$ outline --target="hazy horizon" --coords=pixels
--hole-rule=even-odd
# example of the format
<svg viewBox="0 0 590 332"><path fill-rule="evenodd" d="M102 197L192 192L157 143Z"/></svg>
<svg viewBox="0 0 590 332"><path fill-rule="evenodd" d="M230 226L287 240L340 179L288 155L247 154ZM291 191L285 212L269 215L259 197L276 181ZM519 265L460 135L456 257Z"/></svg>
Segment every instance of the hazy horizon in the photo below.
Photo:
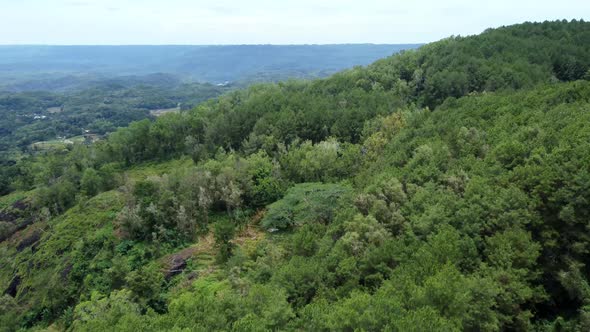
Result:
<svg viewBox="0 0 590 332"><path fill-rule="evenodd" d="M326 43L322 44L314 43L290 44L268 44L270 43L262 44L0 44L0 47L28 47L26 46L35 47L221 47L228 46L226 47L247 46L278 46L282 47L297 46L341 46L350 45L354 46L359 45L373 45L377 46L398 45L423 45L427 43L416 42L414 43Z"/></svg>
<svg viewBox="0 0 590 332"><path fill-rule="evenodd" d="M361 2L350 0L339 0L280 2L269 0L230 1L152 0L55 0L51 1L33 0L0 0L0 29L11 32L0 35L0 45L82 45L86 46L117 45L321 45L348 44L404 44L427 43L453 35L474 35L489 28L531 21L587 19L582 13L590 13L590 3L576 0L550 1L525 1L502 0L487 2L456 0L442 2L433 0L405 1L372 0Z"/></svg>

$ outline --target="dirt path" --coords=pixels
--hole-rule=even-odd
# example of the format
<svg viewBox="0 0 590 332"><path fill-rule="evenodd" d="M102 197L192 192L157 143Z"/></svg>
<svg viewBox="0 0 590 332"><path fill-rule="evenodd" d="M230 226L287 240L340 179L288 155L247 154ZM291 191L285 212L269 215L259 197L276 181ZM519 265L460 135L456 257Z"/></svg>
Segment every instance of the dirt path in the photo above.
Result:
<svg viewBox="0 0 590 332"><path fill-rule="evenodd" d="M215 242L213 233L209 232L208 234L200 238L197 243L176 253L165 256L160 259L162 267L162 271L168 280L178 274L182 273L187 268L187 260L197 257L202 254L215 255ZM263 239L265 235L265 233L257 227L249 224L248 226L238 233L238 234L231 242L238 246L242 246L249 241L257 241ZM214 264L211 264L205 271L212 272L215 268ZM191 271L193 272L202 273L203 271Z"/></svg>

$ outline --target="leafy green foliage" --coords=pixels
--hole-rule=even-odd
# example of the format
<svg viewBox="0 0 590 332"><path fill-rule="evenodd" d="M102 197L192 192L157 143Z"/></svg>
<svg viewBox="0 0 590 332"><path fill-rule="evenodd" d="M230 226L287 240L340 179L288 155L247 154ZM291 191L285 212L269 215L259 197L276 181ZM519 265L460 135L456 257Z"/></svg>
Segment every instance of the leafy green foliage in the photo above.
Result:
<svg viewBox="0 0 590 332"><path fill-rule="evenodd" d="M97 138L129 123L146 118L153 118L152 111L165 110L180 111L176 108L181 103L186 110L207 99L216 97L229 90L227 87L218 87L211 84L181 84L177 82L162 84L157 76L153 82L137 83L130 79L127 83L123 78L120 84L104 81L86 89L61 93L53 92L0 92L0 145L3 159L11 160L10 153L17 149L33 152L39 151L39 145L30 144L41 141L91 134L90 138Z"/></svg>
<svg viewBox="0 0 590 332"><path fill-rule="evenodd" d="M235 234L235 225L228 220L223 220L225 221L220 221L215 224L214 233L215 241L218 248L218 257L219 261L223 262L231 257L234 245L231 241Z"/></svg>
<svg viewBox="0 0 590 332"><path fill-rule="evenodd" d="M25 160L14 166L20 171L13 185L36 191L2 198L2 217L12 230L26 215L40 218L21 233L10 232L0 246L0 267L0 284L10 291L0 299L0 320L10 330L41 327L50 323L75 330L111 329L121 331L196 330L315 330L486 331L513 330L588 330L590 313L588 221L590 217L590 81L558 82L579 77L577 66L587 66L587 22L527 24L487 31L479 36L449 39L320 81L258 86L200 105L193 111L132 124L98 144ZM8 213L23 196L35 198L32 205L19 214ZM563 38L564 65L552 66ZM29 238L36 229L44 235ZM179 156L179 161L160 161Z"/></svg>
<svg viewBox="0 0 590 332"><path fill-rule="evenodd" d="M339 199L349 193L350 189L344 186L332 184L306 183L294 186L288 191L283 199L270 205L269 209L262 222L263 226L267 228L286 229L294 226L298 226L313 222L318 222L326 224L331 222L337 209Z"/></svg>

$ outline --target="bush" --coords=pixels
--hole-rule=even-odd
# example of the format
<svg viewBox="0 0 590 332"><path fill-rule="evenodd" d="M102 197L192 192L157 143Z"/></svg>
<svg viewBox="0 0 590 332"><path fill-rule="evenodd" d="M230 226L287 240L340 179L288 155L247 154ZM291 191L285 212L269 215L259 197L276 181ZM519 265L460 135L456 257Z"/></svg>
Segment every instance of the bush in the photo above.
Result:
<svg viewBox="0 0 590 332"><path fill-rule="evenodd" d="M230 242L234 236L235 232L235 225L229 220L223 220L216 223L215 224L214 232L215 242L218 249L218 257L217 257L220 262L224 262L231 257L234 245Z"/></svg>
<svg viewBox="0 0 590 332"><path fill-rule="evenodd" d="M351 188L342 185L336 184L304 183L295 186L289 190L284 198L270 205L267 213L262 222L263 227L269 229L286 229L295 226L313 222L318 222L327 224L331 222L338 207L341 198L345 197L352 192Z"/></svg>

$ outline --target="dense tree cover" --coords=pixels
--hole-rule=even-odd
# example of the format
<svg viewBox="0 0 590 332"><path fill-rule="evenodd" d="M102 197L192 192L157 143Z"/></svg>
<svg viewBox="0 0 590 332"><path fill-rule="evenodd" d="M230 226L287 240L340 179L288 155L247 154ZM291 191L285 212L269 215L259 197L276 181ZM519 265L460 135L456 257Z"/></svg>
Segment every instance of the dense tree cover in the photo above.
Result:
<svg viewBox="0 0 590 332"><path fill-rule="evenodd" d="M92 134L101 135L113 131L119 127L127 126L131 122L153 117L150 111L176 108L180 105L184 109L188 109L205 100L218 96L229 89L228 87L219 87L209 84L180 84L174 81L164 85L140 85L122 80L119 82L104 81L91 88L83 90L64 93L36 92L0 92L0 148L3 160L10 160L10 152L18 148L22 151L31 149L30 144L35 142L82 135L88 131Z"/></svg>
<svg viewBox="0 0 590 332"><path fill-rule="evenodd" d="M467 37L451 37L436 43L429 44L415 51L410 51L399 57L393 57L378 61L366 71L357 72L358 82L368 86L378 83L386 89L394 88L403 91L407 97L431 108L435 107L448 97L459 97L473 92L523 88L532 86L541 81L559 80L568 81L585 78L590 68L590 29L587 22L575 21L569 22L524 23L516 27L505 27L497 29L489 29L480 35Z"/></svg>
<svg viewBox="0 0 590 332"><path fill-rule="evenodd" d="M256 86L205 103L190 111L133 123L95 144L23 159L8 169L14 174L7 182L14 193L0 198L7 240L0 244L0 285L7 288L0 300L0 325L9 331L49 326L77 331L233 330L238 331L296 330L493 331L501 330L582 331L590 329L589 242L590 150L590 82L579 76L578 67L588 70L589 24L575 21L525 24L488 31L479 36L449 39L323 80ZM445 86L458 74L482 83L465 89ZM17 223L28 215L37 221L21 232L14 233ZM575 64L564 71L558 55ZM474 73L463 66L473 61Z"/></svg>
<svg viewBox="0 0 590 332"><path fill-rule="evenodd" d="M108 141L108 154L128 164L146 160L167 158L190 152L196 160L212 155L218 148L253 151L261 148L272 154L278 143L289 145L297 139L316 143L331 137L344 142L359 143L363 134L364 122L377 116L391 113L411 103L432 108L448 97L459 97L476 92L526 88L545 82L574 80L584 78L590 69L589 25L582 21L527 23L518 26L487 31L478 36L450 38L382 60L366 68L358 68L337 74L329 79L305 83L293 82L256 86L201 105L195 111L175 117L166 117L152 124L142 122L121 130Z"/></svg>

